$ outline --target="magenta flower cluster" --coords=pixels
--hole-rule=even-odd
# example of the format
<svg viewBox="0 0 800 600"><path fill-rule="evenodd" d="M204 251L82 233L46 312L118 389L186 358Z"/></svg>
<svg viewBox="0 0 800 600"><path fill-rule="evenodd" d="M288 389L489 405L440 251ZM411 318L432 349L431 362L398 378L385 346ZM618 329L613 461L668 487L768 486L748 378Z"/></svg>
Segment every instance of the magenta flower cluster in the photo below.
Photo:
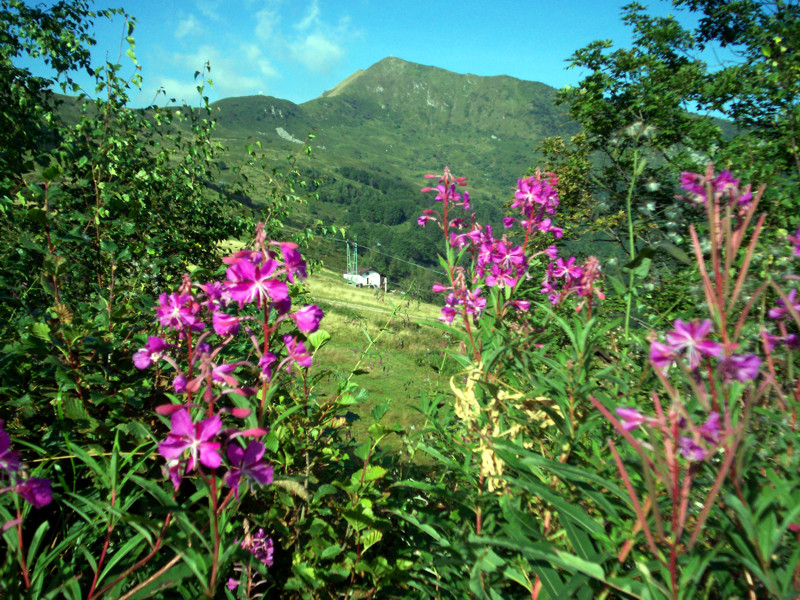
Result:
<svg viewBox="0 0 800 600"><path fill-rule="evenodd" d="M242 548L248 551L267 567L272 567L274 560L274 544L272 539L268 536L263 528L259 528L253 536L249 539L242 540L240 544Z"/></svg>
<svg viewBox="0 0 800 600"><path fill-rule="evenodd" d="M28 477L25 470L21 455L18 451L11 448L11 440L9 434L3 429L4 423L0 419L0 494L8 492L14 493L38 509L50 503L52 499L51 481L47 479Z"/></svg>
<svg viewBox="0 0 800 600"><path fill-rule="evenodd" d="M519 216L509 216L504 219L504 227L509 228L513 225L514 221L518 221L522 228L528 233L534 230L541 232L550 232L557 240L563 236L563 229L553 226L551 218L555 213L560 201L557 191L558 177L553 174L549 174L545 177L537 170L536 175L519 179L515 193L515 198L510 207L519 211Z"/></svg>
<svg viewBox="0 0 800 600"><path fill-rule="evenodd" d="M716 358L723 355L723 345L708 338L712 328L712 322L709 320L686 322L678 318L674 323L674 329L666 334L666 344L653 339L650 348L650 360L652 365L664 373L681 359L694 372L700 365L703 358ZM722 356L718 363L718 368L724 381L737 380L741 382L754 380L758 375L762 360L755 354L731 354Z"/></svg>
<svg viewBox="0 0 800 600"><path fill-rule="evenodd" d="M690 172L682 172L680 179L680 187L689 193L687 200L695 204L705 205L708 200L709 190L716 205L723 204L721 200L727 196L727 205L737 209L747 209L754 197L749 185L743 190L739 191L739 180L734 178L728 170L724 170L718 174L713 173L713 167L709 166L707 173L703 175Z"/></svg>
<svg viewBox="0 0 800 600"><path fill-rule="evenodd" d="M678 318L673 325L673 329L667 333L665 341L652 340L650 348L650 363L664 376L672 365L682 363L699 380L698 370L703 363L712 368L711 359L719 359L716 364L717 372L723 382L739 381L744 382L755 380L759 375L761 360L756 354L725 354L723 345L709 338L714 324L709 320L698 320L686 322ZM723 430L720 414L714 405L703 424L697 426L689 419L686 409L680 402L675 402L668 416L660 413L658 417L647 417L633 407L616 408L623 430L630 431L641 426L661 432L662 438L671 440L683 457L691 461L702 461L708 458L719 445Z"/></svg>
<svg viewBox="0 0 800 600"><path fill-rule="evenodd" d="M226 280L196 284L186 275L178 292L159 295L156 316L166 335L151 337L133 356L134 365L142 370L164 362L174 370L173 390L186 398L184 403L160 406L156 412L170 418L171 431L157 448L167 462L166 471L176 490L187 475L199 472L204 478L220 469L227 458L227 467L222 479L238 501L243 483L252 482L261 485L272 483L273 468L264 461L265 444L255 439L243 446L237 438L257 438L267 434L263 428L242 429L224 426L223 415L243 419L252 412L245 408L220 408L217 401L231 393L253 398L262 389L262 404L259 416L263 418L266 387L280 369L290 371L293 366L305 369L311 366L311 356L297 330L302 334L313 333L318 329L323 313L316 304L293 310L288 285L307 276L306 265L295 243L267 241L263 225L258 224L254 250L242 250L222 260L227 265ZM224 352L239 335L250 341L252 359L228 361ZM280 348L271 347L277 341Z"/></svg>
<svg viewBox="0 0 800 600"><path fill-rule="evenodd" d="M561 258L557 258L555 263L551 262L547 267L545 276L542 282L541 293L547 296L552 305L556 305L572 294L582 298L576 309L581 309L586 302L592 302L594 297L603 300L605 296L598 283L600 276L600 269L599 262L596 257L591 256L581 265L576 265L576 257L570 257L566 262Z"/></svg>
<svg viewBox="0 0 800 600"><path fill-rule="evenodd" d="M249 552L266 567L272 567L274 563L274 543L263 528L259 528L254 535L247 535L242 541L236 540L235 543L240 545L240 547ZM242 580L240 580L230 577L227 582L226 587L231 591L235 590L242 584ZM246 570L242 565L237 563L233 569L242 573ZM252 587L256 587L257 584L253 585L252 576L248 574Z"/></svg>
<svg viewBox="0 0 800 600"><path fill-rule="evenodd" d="M710 411L706 420L702 425L695 425L689 419L683 406L675 405L667 418L663 414L658 418L645 416L633 408L617 408L616 412L625 430L629 431L641 426L659 430L664 438L676 441L679 454L691 461L702 461L709 457L720 443L722 426L719 413L715 410ZM673 330L667 333L665 344L656 340L651 341L650 356L651 364L663 374L676 362L683 361L691 371L696 371L704 359L717 358L723 354L723 346L708 338L712 328L711 320L686 322L677 318ZM758 376L761 360L754 354L742 355L733 354L722 357L717 366L723 381L737 380L742 382L752 380Z"/></svg>
<svg viewBox="0 0 800 600"><path fill-rule="evenodd" d="M697 426L693 424L685 417L679 417L674 413L668 417L657 418L645 416L633 407L616 408L616 413L620 419L623 429L630 431L642 426L660 430L665 438L673 439L677 434L677 445L679 453L689 461L702 461L709 457L720 443L722 430L719 412L712 411L705 422L701 425Z"/></svg>
<svg viewBox="0 0 800 600"><path fill-rule="evenodd" d="M484 287L515 290L522 280L528 278L529 260L526 249L533 236L539 233L548 233L558 240L563 234L562 229L554 225L552 219L559 204L556 175L544 175L538 171L532 176L518 180L512 207L517 214L504 218L503 223L507 229L519 223L524 235L522 244L514 245L504 236L496 238L491 226L478 224L469 209L468 192L458 193L456 186L466 186L465 178L454 178L446 167L442 176L426 175L427 179L438 177L439 184L436 188L424 187L421 192L437 191L435 200L444 204L441 210L426 210L417 222L423 226L431 222L436 223L443 231L449 245L459 253L469 252L472 258L472 268L469 274L463 266L450 266L450 285L434 283L433 292L447 292L440 320L449 323L457 316L478 318L486 306L486 299L483 295ZM554 304L571 293L590 297L595 294L602 298L602 294L594 283L599 276L599 266L595 258L583 267L574 266L575 258L569 258L570 271L563 271L564 263L561 258L555 267L551 264L542 293L549 293ZM517 311L528 311L529 301L509 301L508 305ZM541 253L553 260L557 259L557 248L553 244ZM563 276L566 286L558 290L556 280ZM452 217L455 208L462 208L463 216Z"/></svg>

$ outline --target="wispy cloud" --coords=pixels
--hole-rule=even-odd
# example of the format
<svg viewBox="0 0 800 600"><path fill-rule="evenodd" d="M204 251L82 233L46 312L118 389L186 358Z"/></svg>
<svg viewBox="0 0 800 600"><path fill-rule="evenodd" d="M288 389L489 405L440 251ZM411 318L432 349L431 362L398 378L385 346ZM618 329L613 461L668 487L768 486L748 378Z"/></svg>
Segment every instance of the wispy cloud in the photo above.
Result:
<svg viewBox="0 0 800 600"><path fill-rule="evenodd" d="M343 17L336 23L332 23L327 20L320 9L318 0L311 0L301 20L294 24L294 30L298 33L288 36L286 44L291 59L303 65L309 70L316 73L326 73L335 67L346 55L346 42L359 34L351 27L349 18Z"/></svg>
<svg viewBox="0 0 800 600"><path fill-rule="evenodd" d="M261 74L266 77L274 77L279 75L268 58L264 54L263 48L255 44L244 44L242 47L243 53L249 64L256 67Z"/></svg>
<svg viewBox="0 0 800 600"><path fill-rule="evenodd" d="M196 51L189 53L175 53L167 59L187 74L202 70L206 64L210 64L211 71L205 76L212 81L215 95L224 97L229 96L252 94L269 88L267 78L275 75L275 70L257 46L246 44L236 48L234 52L228 52L211 45L201 45ZM156 83L165 89L167 96L186 101L191 103L197 96L197 83L188 78L180 80L168 77L163 77ZM246 57L247 61L241 61L242 56Z"/></svg>
<svg viewBox="0 0 800 600"><path fill-rule="evenodd" d="M161 76L156 82L155 88L151 91L143 89L143 93L147 95L147 102L154 101L158 104L163 104L165 100L169 100L173 99L180 103L185 103L189 105L196 105L199 98L197 87L199 83L186 80L179 80L171 77ZM164 91L166 97L157 98L154 91L159 89Z"/></svg>
<svg viewBox="0 0 800 600"><path fill-rule="evenodd" d="M197 98L196 85L191 75L202 68L210 62L213 89L206 88L205 92L214 98L270 92L276 79L296 77L301 72L320 74L330 73L345 59L352 40L361 35L347 17L340 17L327 3L316 0L241 0L227 4L219 0L194 0L192 10L186 12L169 25L174 35L172 52L161 53L157 60L165 66L152 79L148 89L151 93L162 86L169 96L195 104Z"/></svg>
<svg viewBox="0 0 800 600"><path fill-rule="evenodd" d="M192 13L185 19L179 21L175 34L176 38L181 39L188 36L201 35L205 33L205 29L197 18Z"/></svg>
<svg viewBox="0 0 800 600"><path fill-rule="evenodd" d="M220 11L220 4L218 0L197 0L196 3L197 8L205 18L215 21L223 21Z"/></svg>
<svg viewBox="0 0 800 600"><path fill-rule="evenodd" d="M277 28L280 22L280 17L277 9L273 6L268 6L255 13L255 33L256 39L263 43L272 38L273 33Z"/></svg>
<svg viewBox="0 0 800 600"><path fill-rule="evenodd" d="M319 73L327 72L341 60L345 53L344 49L333 39L321 33L313 33L295 41L291 45L291 54L294 59L302 64L311 71Z"/></svg>
<svg viewBox="0 0 800 600"><path fill-rule="evenodd" d="M315 25L319 25L319 16L320 12L318 4L318 0L312 0L307 12L303 19L294 26L299 30L304 31Z"/></svg>

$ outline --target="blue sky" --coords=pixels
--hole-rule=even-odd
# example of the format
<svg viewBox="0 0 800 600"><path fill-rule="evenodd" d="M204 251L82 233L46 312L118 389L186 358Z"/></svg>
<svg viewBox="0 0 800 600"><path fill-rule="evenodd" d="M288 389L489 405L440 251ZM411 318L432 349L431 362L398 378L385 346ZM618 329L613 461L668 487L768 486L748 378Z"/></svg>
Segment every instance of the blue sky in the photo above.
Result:
<svg viewBox="0 0 800 600"><path fill-rule="evenodd" d="M574 51L597 39L612 39L619 45L629 45L630 33L619 20L623 2L599 0L463 0L458 2L427 0L135 0L123 5L136 19L136 55L142 67L143 89L131 98L136 106L153 103L158 89L164 88L170 96L197 104L193 74L209 61L214 89L206 90L211 100L263 93L299 103L315 98L358 69L365 69L388 55L453 71L487 76L506 75L560 87L578 82L581 72L565 69L567 60ZM119 59L123 22L97 23L97 62L107 57L123 64L122 73L131 76L133 67L124 55ZM650 13L664 15L674 12L669 1L650 2ZM93 3L94 8L116 7L125 0ZM676 12L683 22L692 22L691 16ZM78 79L85 87L91 83L86 79Z"/></svg>

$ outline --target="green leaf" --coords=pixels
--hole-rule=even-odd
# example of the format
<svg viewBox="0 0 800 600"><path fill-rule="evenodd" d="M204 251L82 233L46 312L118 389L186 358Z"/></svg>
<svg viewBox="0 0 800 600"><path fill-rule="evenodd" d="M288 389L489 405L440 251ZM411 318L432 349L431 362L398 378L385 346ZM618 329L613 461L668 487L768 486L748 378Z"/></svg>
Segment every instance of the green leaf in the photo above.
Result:
<svg viewBox="0 0 800 600"><path fill-rule="evenodd" d="M656 251L652 248L644 248L637 254L633 260L629 262L622 266L623 269L631 270L635 269L641 265L646 261L648 265L652 258L656 255Z"/></svg>
<svg viewBox="0 0 800 600"><path fill-rule="evenodd" d="M325 330L319 329L317 331L308 335L307 338L315 351L323 347L331 338L331 334Z"/></svg>
<svg viewBox="0 0 800 600"><path fill-rule="evenodd" d="M335 544L326 548L321 552L319 556L320 560L327 560L339 555L343 550L341 546L337 544Z"/></svg>
<svg viewBox="0 0 800 600"><path fill-rule="evenodd" d="M33 536L29 544L27 556L27 565L33 565L36 558L45 534L49 529L50 525L48 521L45 521L40 524Z"/></svg>
<svg viewBox="0 0 800 600"><path fill-rule="evenodd" d="M374 406L370 413L372 419L376 422L380 421L385 415L388 411L389 407L389 402L388 400L383 403Z"/></svg>
<svg viewBox="0 0 800 600"><path fill-rule="evenodd" d="M31 324L30 329L32 335L42 340L49 341L50 337L50 328L48 324L39 322Z"/></svg>
<svg viewBox="0 0 800 600"><path fill-rule="evenodd" d="M383 538L383 534L381 531L374 529L369 529L361 532L360 541L362 545L362 554L368 550L371 547L377 543Z"/></svg>
<svg viewBox="0 0 800 600"><path fill-rule="evenodd" d="M374 481L379 479L383 477L388 473L387 469L378 465L368 465L364 473L364 481Z"/></svg>
<svg viewBox="0 0 800 600"><path fill-rule="evenodd" d="M567 518L562 521L568 538L576 554L582 559L590 561L595 561L600 558L595 547L587 533L575 525L571 519Z"/></svg>
<svg viewBox="0 0 800 600"><path fill-rule="evenodd" d="M45 181L50 182L54 180L59 177L63 173L59 165L54 163L42 171L42 177Z"/></svg>

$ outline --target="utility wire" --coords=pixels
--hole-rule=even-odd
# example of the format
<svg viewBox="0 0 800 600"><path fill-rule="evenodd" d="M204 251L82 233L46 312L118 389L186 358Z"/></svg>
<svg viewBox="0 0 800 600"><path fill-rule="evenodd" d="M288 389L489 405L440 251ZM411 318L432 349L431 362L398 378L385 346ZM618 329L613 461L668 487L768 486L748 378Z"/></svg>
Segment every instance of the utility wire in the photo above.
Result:
<svg viewBox="0 0 800 600"><path fill-rule="evenodd" d="M359 247L364 248L369 251L378 253L398 261L403 262L418 268L432 272L439 275L446 275L446 273L416 263L390 254L374 248L359 244ZM324 237L319 237L322 241L334 242L358 244L358 241ZM304 231L290 226L284 226L283 229L292 230L299 233L299 232Z"/></svg>

